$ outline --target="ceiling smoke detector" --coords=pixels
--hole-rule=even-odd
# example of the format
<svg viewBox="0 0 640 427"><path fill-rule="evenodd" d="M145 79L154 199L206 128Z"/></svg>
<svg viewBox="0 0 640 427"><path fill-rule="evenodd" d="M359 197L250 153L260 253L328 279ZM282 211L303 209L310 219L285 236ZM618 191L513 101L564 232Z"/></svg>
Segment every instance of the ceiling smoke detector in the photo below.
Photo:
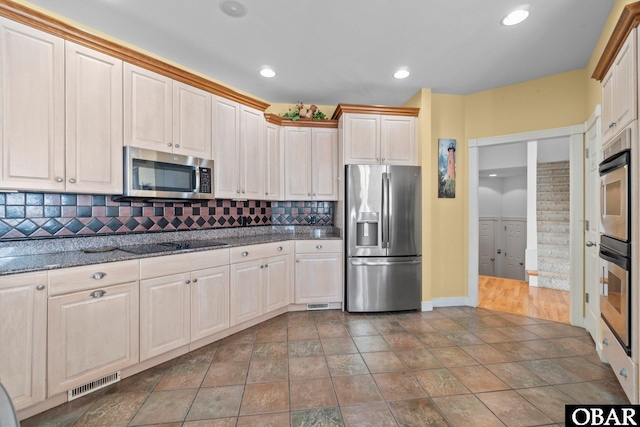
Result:
<svg viewBox="0 0 640 427"><path fill-rule="evenodd" d="M238 0L222 0L219 5L220 8L226 15L237 18L245 16L247 12L246 6L242 2Z"/></svg>

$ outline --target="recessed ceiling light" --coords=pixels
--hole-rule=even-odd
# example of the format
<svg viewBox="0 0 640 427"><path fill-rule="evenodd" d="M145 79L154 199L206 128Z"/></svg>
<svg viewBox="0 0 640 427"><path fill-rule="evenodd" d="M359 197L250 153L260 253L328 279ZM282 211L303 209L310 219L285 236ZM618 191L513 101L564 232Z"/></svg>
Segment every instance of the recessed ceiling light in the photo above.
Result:
<svg viewBox="0 0 640 427"><path fill-rule="evenodd" d="M498 175L496 174L489 174L489 177L495 177Z"/></svg>
<svg viewBox="0 0 640 427"><path fill-rule="evenodd" d="M397 79L403 79L409 76L410 74L410 72L409 71L405 69L401 69L401 70L396 71L393 76Z"/></svg>
<svg viewBox="0 0 640 427"><path fill-rule="evenodd" d="M512 26L520 23L524 21L529 15L529 11L525 9L520 9L512 12L502 19L501 24L507 26Z"/></svg>
<svg viewBox="0 0 640 427"><path fill-rule="evenodd" d="M270 78L275 76L276 75L275 71L270 68L266 68L266 67L260 70L260 75L264 76L262 77Z"/></svg>
<svg viewBox="0 0 640 427"><path fill-rule="evenodd" d="M220 9L227 15L233 17L243 17L247 12L245 5L241 1L237 0L222 0L219 5Z"/></svg>

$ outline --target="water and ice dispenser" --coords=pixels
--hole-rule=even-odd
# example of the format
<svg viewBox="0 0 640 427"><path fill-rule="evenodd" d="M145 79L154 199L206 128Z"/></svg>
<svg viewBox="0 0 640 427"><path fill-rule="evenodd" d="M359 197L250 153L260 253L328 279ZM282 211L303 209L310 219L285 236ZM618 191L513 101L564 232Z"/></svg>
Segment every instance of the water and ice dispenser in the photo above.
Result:
<svg viewBox="0 0 640 427"><path fill-rule="evenodd" d="M378 246L378 235L380 214L377 212L358 212L356 219L356 233L357 231L356 242L356 246Z"/></svg>

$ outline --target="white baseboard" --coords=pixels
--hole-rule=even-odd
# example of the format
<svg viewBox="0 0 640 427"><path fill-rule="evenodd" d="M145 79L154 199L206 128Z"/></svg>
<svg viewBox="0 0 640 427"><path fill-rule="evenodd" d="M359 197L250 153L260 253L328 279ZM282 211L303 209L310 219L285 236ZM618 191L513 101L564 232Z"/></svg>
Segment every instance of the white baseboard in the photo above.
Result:
<svg viewBox="0 0 640 427"><path fill-rule="evenodd" d="M432 301L423 301L421 304L421 311L433 311L433 305Z"/></svg>
<svg viewBox="0 0 640 427"><path fill-rule="evenodd" d="M433 311L434 307L446 307L465 306L469 305L467 297L452 297L448 298L435 298L430 301L425 301L421 303L421 311Z"/></svg>
<svg viewBox="0 0 640 427"><path fill-rule="evenodd" d="M529 282L528 280L529 286L534 287L538 287L538 277L536 276L529 276Z"/></svg>

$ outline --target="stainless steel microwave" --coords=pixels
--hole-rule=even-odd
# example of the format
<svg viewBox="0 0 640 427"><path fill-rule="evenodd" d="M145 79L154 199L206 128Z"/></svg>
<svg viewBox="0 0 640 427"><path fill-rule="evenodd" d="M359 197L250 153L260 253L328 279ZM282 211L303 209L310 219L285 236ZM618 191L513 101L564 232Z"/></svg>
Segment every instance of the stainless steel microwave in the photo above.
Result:
<svg viewBox="0 0 640 427"><path fill-rule="evenodd" d="M118 200L129 199L213 199L213 160L156 151L127 146L124 149L124 158L123 195L113 197Z"/></svg>
<svg viewBox="0 0 640 427"><path fill-rule="evenodd" d="M603 160L599 166L601 191L600 197L601 201L600 205L602 230L603 234L617 239L623 242L630 242L630 214L631 206L630 197L631 193L630 170L630 164L631 130L628 128L618 137L606 145L603 150Z"/></svg>

